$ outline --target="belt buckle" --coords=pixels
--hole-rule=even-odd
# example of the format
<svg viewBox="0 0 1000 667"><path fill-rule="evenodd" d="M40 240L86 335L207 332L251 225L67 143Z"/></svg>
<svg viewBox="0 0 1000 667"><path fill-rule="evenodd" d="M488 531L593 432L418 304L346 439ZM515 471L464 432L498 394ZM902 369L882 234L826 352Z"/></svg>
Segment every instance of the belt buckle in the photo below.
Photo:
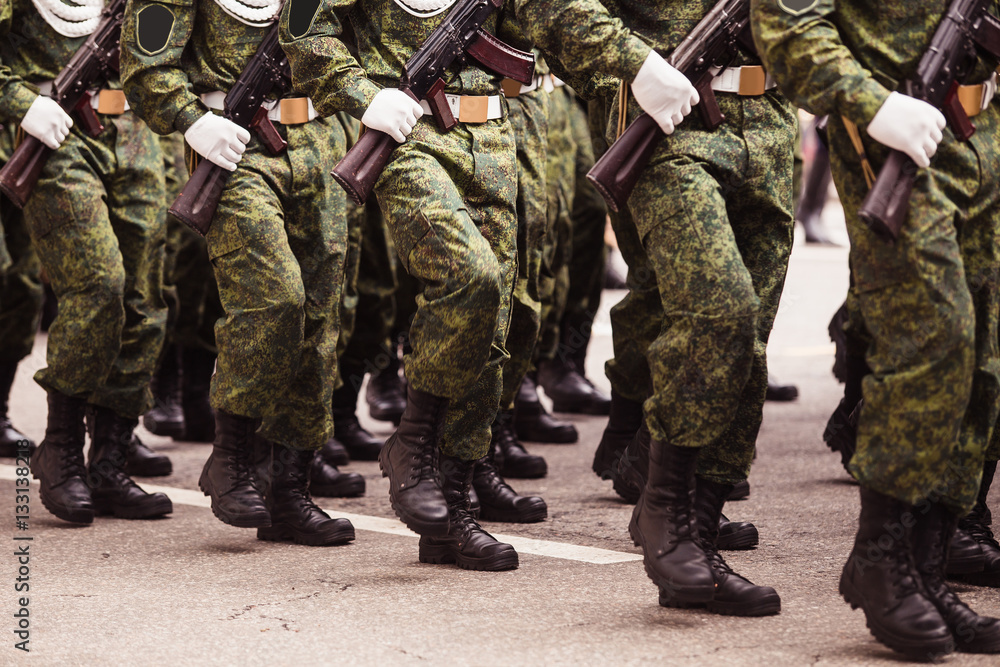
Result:
<svg viewBox="0 0 1000 667"><path fill-rule="evenodd" d="M762 66L754 66L744 66L740 68L740 78L738 94L741 96L759 96L764 94L766 90L766 74Z"/></svg>
<svg viewBox="0 0 1000 667"><path fill-rule="evenodd" d="M127 103L124 92L121 90L101 89L98 94L97 112L106 115L121 115L125 112Z"/></svg>
<svg viewBox="0 0 1000 667"><path fill-rule="evenodd" d="M488 96L463 96L460 98L459 111L459 121L465 123L485 123L488 119Z"/></svg>
<svg viewBox="0 0 1000 667"><path fill-rule="evenodd" d="M309 97L297 97L291 98L281 99L279 103L280 107L280 122L284 125L293 125L306 123L310 120L309 115Z"/></svg>

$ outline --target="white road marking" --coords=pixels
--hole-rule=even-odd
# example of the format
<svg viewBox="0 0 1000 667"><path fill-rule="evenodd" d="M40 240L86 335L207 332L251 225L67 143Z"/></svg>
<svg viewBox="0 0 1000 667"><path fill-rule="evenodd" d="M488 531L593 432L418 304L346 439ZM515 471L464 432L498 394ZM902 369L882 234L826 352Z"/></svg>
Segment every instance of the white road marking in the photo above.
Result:
<svg viewBox="0 0 1000 667"><path fill-rule="evenodd" d="M592 564L609 564L642 560L642 556L637 554L524 537L492 533L498 540L511 544L520 553L537 555ZM397 520L350 513L323 507L331 516L346 518L359 530L415 538L419 537ZM142 488L151 493L160 492L165 493L174 504L205 508L210 508L210 499L200 491L143 483ZM16 467L11 465L0 465L0 480L14 481L16 477ZM32 480L32 487L37 486L37 481Z"/></svg>

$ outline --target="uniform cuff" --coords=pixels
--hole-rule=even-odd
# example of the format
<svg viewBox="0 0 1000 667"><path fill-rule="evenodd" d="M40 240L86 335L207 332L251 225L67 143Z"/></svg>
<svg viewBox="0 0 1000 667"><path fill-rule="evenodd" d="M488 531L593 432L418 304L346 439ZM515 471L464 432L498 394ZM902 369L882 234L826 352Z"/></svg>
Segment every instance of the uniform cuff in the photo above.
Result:
<svg viewBox="0 0 1000 667"><path fill-rule="evenodd" d="M183 134L198 120L209 111L208 107L203 104L199 99L196 99L181 109L176 115L174 123L174 129Z"/></svg>
<svg viewBox="0 0 1000 667"><path fill-rule="evenodd" d="M610 73L615 75L622 80L630 83L634 80L649 54L652 49L652 47L633 35L628 40L621 50L621 57L619 67L619 71Z"/></svg>
<svg viewBox="0 0 1000 667"><path fill-rule="evenodd" d="M36 89L22 82L8 87L0 92L3 99L3 111L0 115L0 121L11 124L19 124L30 107L40 94Z"/></svg>
<svg viewBox="0 0 1000 667"><path fill-rule="evenodd" d="M860 83L854 95L847 101L842 112L847 118L860 126L865 126L871 121L887 99L891 92L873 78L868 78Z"/></svg>

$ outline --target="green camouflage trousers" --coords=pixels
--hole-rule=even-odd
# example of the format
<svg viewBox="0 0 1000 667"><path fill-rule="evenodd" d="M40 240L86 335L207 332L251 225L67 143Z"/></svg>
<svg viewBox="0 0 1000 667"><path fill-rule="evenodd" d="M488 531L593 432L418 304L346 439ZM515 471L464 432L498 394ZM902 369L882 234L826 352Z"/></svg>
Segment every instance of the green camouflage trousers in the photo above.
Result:
<svg viewBox="0 0 1000 667"><path fill-rule="evenodd" d="M501 409L511 409L519 386L530 367L541 324L540 318L539 273L542 261L543 243L547 234L546 199L547 110L549 93L538 87L533 91L508 99L511 125L514 131L517 149L517 274L512 301L510 323L506 343L510 357L503 369L503 389L500 404Z"/></svg>
<svg viewBox="0 0 1000 667"><path fill-rule="evenodd" d="M867 190L857 155L841 122L829 123L831 167L847 215L855 304L872 339L866 357L872 372L863 383L864 401L851 471L862 485L912 504L928 499L943 502L960 515L972 508L978 491L984 453L996 420L1000 390L1000 359L997 335L998 299L1000 194L995 175L1000 172L1000 113L996 104L975 118L976 133L967 144L956 141L948 129L930 168L918 172L905 226L892 247L873 235L856 215ZM885 158L886 148L868 139L866 149L876 171Z"/></svg>
<svg viewBox="0 0 1000 667"><path fill-rule="evenodd" d="M376 202L372 200L360 207L348 200L347 207L348 242L340 314L340 332L337 349L339 376L337 385L350 382L356 391L360 388L366 373L376 373L388 365L389 338L395 314L393 297L396 287L390 245L381 212ZM344 126L348 150L356 140L361 126L359 121L341 111L335 118Z"/></svg>
<svg viewBox="0 0 1000 667"><path fill-rule="evenodd" d="M506 119L478 124L459 124L447 133L439 131L433 118L421 118L405 143L400 145L374 188L402 267L424 284L410 329L412 352L404 360L407 380L418 390L451 399L440 444L442 453L466 460L482 458L489 448L491 424L499 407L503 366L508 357L505 346L516 267L516 157L513 131Z"/></svg>
<svg viewBox="0 0 1000 667"><path fill-rule="evenodd" d="M100 117L106 130L95 139L75 127L61 147L51 155L24 212L31 237L58 301L58 314L48 333L47 366L36 373L35 380L47 390L87 399L88 403L109 408L128 418L136 418L153 406L149 384L163 340L166 314L161 293L164 239L162 209L164 198L163 160L156 136L132 113Z"/></svg>
<svg viewBox="0 0 1000 667"><path fill-rule="evenodd" d="M39 322L44 293L40 278L41 266L33 246L21 211L4 197L0 197L0 362L17 362L29 355L32 349ZM8 132L0 132L0 167L4 164L11 154L12 138Z"/></svg>
<svg viewBox="0 0 1000 667"><path fill-rule="evenodd" d="M294 449L318 449L332 436L331 395L336 369L336 351L346 243L345 195L329 173L344 151L343 127L335 120L318 119L301 125L277 127L289 146L280 156L272 156L256 138L252 139L236 171L231 174L206 239L225 315L214 328L219 355L211 389L211 406L233 414L263 419L260 433L270 441Z"/></svg>
<svg viewBox="0 0 1000 667"><path fill-rule="evenodd" d="M677 446L702 447L698 468L699 477L730 484L747 477L761 420L766 384L766 345L780 297L792 242L791 187L795 117L790 105L773 92L753 99L721 94L718 102L728 121L713 131L705 128L696 112L686 118L678 132L663 141L636 185L626 213L616 218L620 244L630 267L628 281L634 291L612 310L616 359L607 368L615 390L634 400L640 400L644 375L639 362L644 346L653 392L645 403L646 421L654 438ZM629 107L629 121L640 112L633 99ZM610 117L608 128L617 127L616 111Z"/></svg>

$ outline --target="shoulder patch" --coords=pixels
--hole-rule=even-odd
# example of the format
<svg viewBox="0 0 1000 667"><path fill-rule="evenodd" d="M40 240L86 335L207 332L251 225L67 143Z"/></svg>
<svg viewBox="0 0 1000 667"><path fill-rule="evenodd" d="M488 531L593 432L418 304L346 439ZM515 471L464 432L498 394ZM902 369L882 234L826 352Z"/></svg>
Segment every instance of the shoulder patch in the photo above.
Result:
<svg viewBox="0 0 1000 667"><path fill-rule="evenodd" d="M320 0L290 0L288 24L288 29L290 36L294 39L299 39L307 35L318 12L320 5Z"/></svg>
<svg viewBox="0 0 1000 667"><path fill-rule="evenodd" d="M148 55L155 55L163 51L169 42L175 20L173 12L163 5L155 4L143 8L136 14L136 40L141 51Z"/></svg>
<svg viewBox="0 0 1000 667"><path fill-rule="evenodd" d="M819 4L819 0L778 0L777 4L782 10L791 15L795 16L799 16L813 9Z"/></svg>

